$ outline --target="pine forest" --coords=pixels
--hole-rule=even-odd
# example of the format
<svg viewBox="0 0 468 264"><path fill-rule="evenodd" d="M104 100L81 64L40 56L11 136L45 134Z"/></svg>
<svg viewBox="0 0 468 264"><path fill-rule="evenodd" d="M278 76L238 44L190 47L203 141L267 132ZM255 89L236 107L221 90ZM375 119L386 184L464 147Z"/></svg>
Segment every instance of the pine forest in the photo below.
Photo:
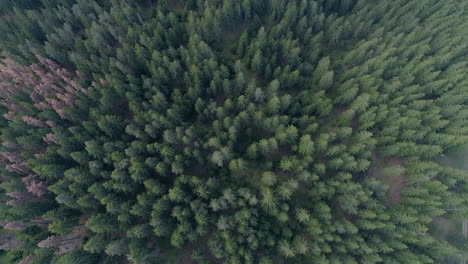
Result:
<svg viewBox="0 0 468 264"><path fill-rule="evenodd" d="M372 264L465 263L468 259L468 170L446 165L441 159L468 146L468 0L47 0L0 0L0 264L21 264ZM458 223L457 232L449 235L441 229Z"/></svg>

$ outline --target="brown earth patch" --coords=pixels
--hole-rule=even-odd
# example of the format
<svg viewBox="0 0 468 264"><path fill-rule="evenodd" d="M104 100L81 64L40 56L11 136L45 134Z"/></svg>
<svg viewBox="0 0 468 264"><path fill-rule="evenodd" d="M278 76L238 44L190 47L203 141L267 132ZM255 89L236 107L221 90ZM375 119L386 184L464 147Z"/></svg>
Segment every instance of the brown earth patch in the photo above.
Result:
<svg viewBox="0 0 468 264"><path fill-rule="evenodd" d="M356 118L353 118L350 123L351 129L352 127L353 132L357 131L359 128L359 124Z"/></svg>
<svg viewBox="0 0 468 264"><path fill-rule="evenodd" d="M184 168L184 174L190 176L194 176L201 177L205 176L207 170L208 169L199 165L195 165L197 166L192 166L188 168Z"/></svg>
<svg viewBox="0 0 468 264"><path fill-rule="evenodd" d="M171 0L167 2L167 8L171 11L176 12L180 12L184 11L184 2L179 0Z"/></svg>
<svg viewBox="0 0 468 264"><path fill-rule="evenodd" d="M400 203L402 198L401 194L401 190L404 188L405 184L404 179L405 179L405 175L399 175L401 176L394 177L392 181L388 183L390 187L387 196L388 196L387 205L395 205Z"/></svg>
<svg viewBox="0 0 468 264"><path fill-rule="evenodd" d="M268 153L265 156L266 159L269 160L281 160L282 157L286 156L291 153L291 151L290 146L286 146L279 148L277 151Z"/></svg>
<svg viewBox="0 0 468 264"><path fill-rule="evenodd" d="M243 21L235 25L232 26L234 27L230 30L226 30L223 32L222 39L223 42L226 43L228 42L232 44L235 41L239 39L241 33L245 31L245 30L248 25L247 21Z"/></svg>
<svg viewBox="0 0 468 264"><path fill-rule="evenodd" d="M405 183L406 175L402 174L386 179L384 177L382 171L384 167L397 166L406 167L402 159L394 157L382 157L374 152L371 157L371 166L369 170L369 174L381 180L381 181L389 186L387 193L387 200L385 204L388 206L393 205L399 205L402 199L401 190L405 187Z"/></svg>
<svg viewBox="0 0 468 264"><path fill-rule="evenodd" d="M436 217L432 219L434 223L437 228L437 232L434 232L434 236L439 239L444 240L446 240L450 232L452 225L453 227L453 222L450 220L443 217Z"/></svg>
<svg viewBox="0 0 468 264"><path fill-rule="evenodd" d="M196 264L196 262L192 259L191 255L194 249L193 244L191 244L181 249L180 253L175 262L177 264Z"/></svg>
<svg viewBox="0 0 468 264"><path fill-rule="evenodd" d="M208 245L208 241L212 234L212 232L207 232L209 233L205 235L196 241L187 245L181 249L180 253L175 262L175 264L196 264L196 263L192 258L192 254L194 250L199 249L204 253L204 256L209 263L217 264L221 264L225 260L215 258L211 253L207 245Z"/></svg>
<svg viewBox="0 0 468 264"><path fill-rule="evenodd" d="M347 110L348 110L347 106L342 104L338 105L336 105L333 109L333 114L334 116L338 116Z"/></svg>

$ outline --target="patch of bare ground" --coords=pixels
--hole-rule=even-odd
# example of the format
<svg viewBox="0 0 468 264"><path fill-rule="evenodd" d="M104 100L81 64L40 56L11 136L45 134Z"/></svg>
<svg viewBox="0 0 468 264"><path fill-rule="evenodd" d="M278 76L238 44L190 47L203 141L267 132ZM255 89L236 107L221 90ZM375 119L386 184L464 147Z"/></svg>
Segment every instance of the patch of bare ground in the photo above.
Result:
<svg viewBox="0 0 468 264"><path fill-rule="evenodd" d="M369 174L381 180L381 181L389 186L387 193L387 197L386 206L396 205L400 204L402 199L401 190L405 187L405 183L406 175L402 174L394 176L387 178L384 177L382 172L385 167L396 166L406 167L404 163L400 158L392 157L382 157L374 152L371 157L371 166L369 170Z"/></svg>
<svg viewBox="0 0 468 264"><path fill-rule="evenodd" d="M342 114L348 110L349 109L348 106L344 105L338 105L334 107L332 116L336 118L339 118L341 114ZM352 118L350 122L349 120L349 124L353 130L354 131L356 131L359 127L359 123L356 118Z"/></svg>
<svg viewBox="0 0 468 264"><path fill-rule="evenodd" d="M171 0L167 2L167 6L170 11L177 12L182 12L184 9L184 2L180 0Z"/></svg>
<svg viewBox="0 0 468 264"><path fill-rule="evenodd" d="M122 119L127 120L132 120L133 118L133 112L130 110L128 101L126 100L121 100L118 104L117 103L118 107L113 108L111 112L112 115L116 115L121 117Z"/></svg>
<svg viewBox="0 0 468 264"><path fill-rule="evenodd" d="M322 122L325 123L329 122L333 120L335 120L333 122L334 126L330 128L332 132L336 132L336 130L340 127L342 127L347 124L345 124L340 122L341 115L350 109L345 105L337 105L333 108L331 116L325 119L322 118ZM359 128L359 123L357 119L356 118L352 118L349 122L349 127L351 127L353 132L356 132Z"/></svg>
<svg viewBox="0 0 468 264"><path fill-rule="evenodd" d="M445 240L447 239L453 225L453 221L450 220L443 217L436 217L432 219L437 229L435 233L434 231L434 236L439 239L441 240Z"/></svg>
<svg viewBox="0 0 468 264"><path fill-rule="evenodd" d="M284 182L292 178L293 178L293 174L290 172L279 170L275 170L274 172L277 177L278 177L278 181L280 182Z"/></svg>
<svg viewBox="0 0 468 264"><path fill-rule="evenodd" d="M358 130L359 128L359 124L356 118L354 118L350 121L350 125L353 131L354 132Z"/></svg>
<svg viewBox="0 0 468 264"><path fill-rule="evenodd" d="M332 114L331 116L336 119L338 117L344 112L347 110L347 106L343 105L335 105L337 106L333 107Z"/></svg>
<svg viewBox="0 0 468 264"><path fill-rule="evenodd" d="M194 249L194 248L193 244L190 244L181 249L180 253L175 262L177 264L196 264L196 263L192 258L192 256L191 256Z"/></svg>
<svg viewBox="0 0 468 264"><path fill-rule="evenodd" d="M234 25L232 30L226 30L223 35L222 37L222 41L225 43L233 43L237 40L239 39L241 33L244 32L248 24L246 21L243 21L236 25Z"/></svg>
<svg viewBox="0 0 468 264"><path fill-rule="evenodd" d="M275 152L271 152L265 155L266 159L269 160L281 160L281 158L290 154L291 150L289 146L285 147L282 147L276 151Z"/></svg>
<svg viewBox="0 0 468 264"><path fill-rule="evenodd" d="M340 206L338 201L335 198L332 202L333 204L333 208L337 209L336 210L337 215L344 217L346 220L351 221L355 220L359 218L357 215L353 214L351 214L347 212Z"/></svg>
<svg viewBox="0 0 468 264"><path fill-rule="evenodd" d="M197 176L201 177L205 175L207 169L199 165L195 165L197 166L192 166L188 168L184 169L184 174L190 176Z"/></svg>
<svg viewBox="0 0 468 264"><path fill-rule="evenodd" d="M196 263L192 258L192 254L194 250L201 249L201 252L202 250L204 256L209 263L215 264L219 264L223 263L224 259L218 259L213 256L207 246L208 245L208 241L211 236L212 232L208 232L208 233L196 241L187 245L181 249L180 253L175 262L175 264L196 264Z"/></svg>
<svg viewBox="0 0 468 264"><path fill-rule="evenodd" d="M8 13L1 16L2 21L3 20L11 20L13 17L14 16Z"/></svg>

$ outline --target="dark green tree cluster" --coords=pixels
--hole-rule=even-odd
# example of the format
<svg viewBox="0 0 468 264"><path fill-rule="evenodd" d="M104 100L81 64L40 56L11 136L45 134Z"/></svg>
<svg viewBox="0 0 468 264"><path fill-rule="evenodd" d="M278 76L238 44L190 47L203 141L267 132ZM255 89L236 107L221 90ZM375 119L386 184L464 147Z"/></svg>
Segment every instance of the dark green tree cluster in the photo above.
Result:
<svg viewBox="0 0 468 264"><path fill-rule="evenodd" d="M157 263L320 263L433 263L449 255L457 255L460 249L431 235L427 228L435 216L468 217L468 173L436 164L434 157L468 143L468 1L405 0L385 1L359 0L224 0L102 0L24 0L0 2L0 155L0 246L12 263L30 264Z"/></svg>

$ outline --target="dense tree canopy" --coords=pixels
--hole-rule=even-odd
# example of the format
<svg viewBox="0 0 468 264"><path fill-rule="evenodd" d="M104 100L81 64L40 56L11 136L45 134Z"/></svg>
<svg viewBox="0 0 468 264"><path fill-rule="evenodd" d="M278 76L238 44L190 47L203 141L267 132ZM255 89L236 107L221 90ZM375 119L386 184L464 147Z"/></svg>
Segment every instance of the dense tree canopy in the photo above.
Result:
<svg viewBox="0 0 468 264"><path fill-rule="evenodd" d="M449 255L458 255L464 248L434 237L427 228L435 217L468 218L468 173L435 163L435 157L468 143L468 1L402 0L387 1L356 0L184 0L39 0L5 0L0 3L0 170L0 248L12 263L32 264L155 263L434 263Z"/></svg>

